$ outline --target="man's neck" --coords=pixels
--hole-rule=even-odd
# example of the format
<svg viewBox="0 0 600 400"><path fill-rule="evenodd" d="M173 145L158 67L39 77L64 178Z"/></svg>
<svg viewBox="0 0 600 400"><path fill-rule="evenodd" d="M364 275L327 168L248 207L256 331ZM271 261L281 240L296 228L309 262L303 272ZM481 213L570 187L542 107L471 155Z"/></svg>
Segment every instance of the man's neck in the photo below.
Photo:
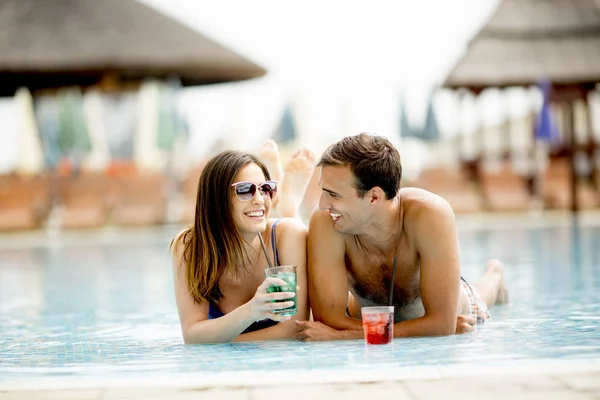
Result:
<svg viewBox="0 0 600 400"><path fill-rule="evenodd" d="M402 235L403 227L402 203L399 194L391 201L386 202L372 217L370 221L361 234L355 236L362 245L368 248L385 254L396 249Z"/></svg>

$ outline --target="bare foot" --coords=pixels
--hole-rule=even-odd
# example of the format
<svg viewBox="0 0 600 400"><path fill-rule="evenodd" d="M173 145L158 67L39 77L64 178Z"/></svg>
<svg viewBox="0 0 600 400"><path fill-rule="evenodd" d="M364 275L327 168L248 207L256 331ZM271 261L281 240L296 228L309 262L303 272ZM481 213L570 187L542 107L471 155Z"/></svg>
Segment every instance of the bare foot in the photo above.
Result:
<svg viewBox="0 0 600 400"><path fill-rule="evenodd" d="M498 286L498 291L495 304L507 304L509 301L509 295L504 276L504 266L499 260L493 259L487 263L485 270L485 275L490 274L498 274L500 277L500 282Z"/></svg>
<svg viewBox="0 0 600 400"><path fill-rule="evenodd" d="M314 166L316 162L316 155L310 150L306 148L301 148L294 153L284 169L284 180L281 186L281 197L279 201L279 209L283 217L300 217L299 210L305 195L306 190L314 170Z"/></svg>
<svg viewBox="0 0 600 400"><path fill-rule="evenodd" d="M300 215L304 220L308 220L313 211L318 205L321 194L321 189L318 182L320 177L320 167L315 168L308 185L306 189L305 195L302 203L300 207Z"/></svg>
<svg viewBox="0 0 600 400"><path fill-rule="evenodd" d="M261 146L258 153L259 158L264 162L268 169L272 179L279 182L283 181L284 174L282 165L280 159L278 146L275 141L271 139L267 139Z"/></svg>

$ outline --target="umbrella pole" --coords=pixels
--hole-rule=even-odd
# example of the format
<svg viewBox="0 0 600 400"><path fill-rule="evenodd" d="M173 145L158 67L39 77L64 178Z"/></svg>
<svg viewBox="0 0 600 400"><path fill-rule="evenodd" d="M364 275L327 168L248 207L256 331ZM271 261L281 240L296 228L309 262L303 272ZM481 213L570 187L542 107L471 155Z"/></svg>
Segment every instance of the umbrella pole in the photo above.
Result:
<svg viewBox="0 0 600 400"><path fill-rule="evenodd" d="M584 95L585 112L586 118L587 142L587 147L586 151L588 160L591 166L591 177L594 182L600 182L597 178L598 172L596 159L597 149L598 147L597 142L594 136L594 125L592 119L592 109L591 109L589 92ZM596 189L600 189L598 186Z"/></svg>
<svg viewBox="0 0 600 400"><path fill-rule="evenodd" d="M465 91L462 89L458 91L458 102L457 100L458 108L458 127L456 139L456 152L458 160L461 165L465 159L463 153L464 143L466 139L466 131L465 127L463 123L463 116L465 113Z"/></svg>
<svg viewBox="0 0 600 400"><path fill-rule="evenodd" d="M505 162L510 162L513 158L511 142L511 123L510 106L508 94L506 89L502 89L500 93L500 100L503 104L505 122L502 128L502 160Z"/></svg>
<svg viewBox="0 0 600 400"><path fill-rule="evenodd" d="M575 121L573 113L574 103L573 101L568 101L564 110L566 111L564 116L568 133L568 155L570 170L570 181L571 203L571 213L574 218L578 216L579 206L577 184L577 177L576 162L575 158L576 152L575 127Z"/></svg>

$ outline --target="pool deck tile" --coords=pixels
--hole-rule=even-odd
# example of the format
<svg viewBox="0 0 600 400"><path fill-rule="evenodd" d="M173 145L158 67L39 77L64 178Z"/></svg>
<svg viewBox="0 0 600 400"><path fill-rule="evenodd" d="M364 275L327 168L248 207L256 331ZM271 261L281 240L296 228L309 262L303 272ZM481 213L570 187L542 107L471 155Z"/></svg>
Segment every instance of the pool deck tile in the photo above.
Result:
<svg viewBox="0 0 600 400"><path fill-rule="evenodd" d="M92 389L88 390L50 390L20 391L0 392L0 400L95 400L99 399L102 394L103 390L99 389Z"/></svg>
<svg viewBox="0 0 600 400"><path fill-rule="evenodd" d="M600 372L564 374L532 374L512 375L507 372L503 374L485 376L481 375L455 378L409 379L381 382L316 384L299 385L243 386L216 388L173 387L169 388L134 387L104 388L85 390L62 390L10 391L0 392L0 400L47 400L51 399L70 400L127 400L142 399L146 400L161 399L185 400L191 399L254 400L274 397L289 400L323 399L330 400L338 398L346 400L384 399L405 400L455 399L476 398L480 399L541 400L600 400Z"/></svg>
<svg viewBox="0 0 600 400"><path fill-rule="evenodd" d="M130 400L141 399L148 400L161 399L190 400L194 399L219 400L250 400L249 389L245 388L228 388L222 389L220 388L198 389L158 388L160 389L138 388L125 388L121 389L106 389L97 400Z"/></svg>
<svg viewBox="0 0 600 400"><path fill-rule="evenodd" d="M329 400L339 398L346 400L364 400L370 398L382 399L409 400L415 399L400 382L383 382L381 383L361 383L318 385L295 385L291 387L287 386L261 387L250 389L251 399L256 400L271 398L283 398L287 400L325 399Z"/></svg>
<svg viewBox="0 0 600 400"><path fill-rule="evenodd" d="M581 391L589 392L593 392L600 393L600 373L596 372L597 373L587 373L570 375L556 376L556 379L564 383L564 385L570 389Z"/></svg>

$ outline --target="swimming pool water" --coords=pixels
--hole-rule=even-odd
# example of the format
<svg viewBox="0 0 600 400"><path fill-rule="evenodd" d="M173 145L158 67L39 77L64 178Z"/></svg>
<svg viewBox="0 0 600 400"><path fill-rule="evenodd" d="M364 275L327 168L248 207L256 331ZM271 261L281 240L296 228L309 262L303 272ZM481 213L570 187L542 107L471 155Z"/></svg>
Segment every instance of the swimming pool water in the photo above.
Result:
<svg viewBox="0 0 600 400"><path fill-rule="evenodd" d="M88 233L73 240L50 240L37 244L4 247L0 252L0 385L105 380L124 382L135 380L175 380L183 376L216 382L219 378L234 382L245 374L287 374L291 376L307 371L323 378L332 373L349 375L369 371L398 371L424 367L507 366L530 362L600 361L600 227L479 230L460 233L463 276L473 282L482 272L486 261L493 256L506 263L506 277L510 291L511 305L493 308L491 319L473 334L436 338L396 339L391 347L366 348L362 340L318 343L286 342L264 342L185 346L182 342L173 293L170 260L166 249L173 230L160 228L151 233L113 234L99 239Z"/></svg>

